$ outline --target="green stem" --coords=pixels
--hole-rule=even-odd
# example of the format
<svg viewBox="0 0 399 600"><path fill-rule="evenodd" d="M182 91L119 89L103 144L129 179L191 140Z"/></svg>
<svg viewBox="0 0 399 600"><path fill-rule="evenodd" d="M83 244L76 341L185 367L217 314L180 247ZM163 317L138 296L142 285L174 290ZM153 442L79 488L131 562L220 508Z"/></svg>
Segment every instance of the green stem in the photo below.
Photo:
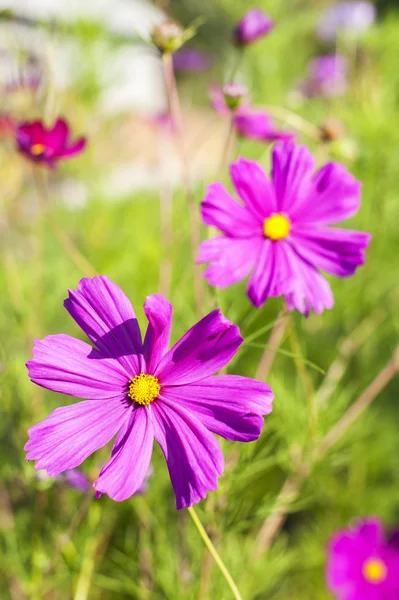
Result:
<svg viewBox="0 0 399 600"><path fill-rule="evenodd" d="M197 528L200 535L206 546L216 563L222 573L234 596L235 600L243 600L238 588L224 563L221 558L205 530L197 514L192 506L187 509L193 521Z"/></svg>

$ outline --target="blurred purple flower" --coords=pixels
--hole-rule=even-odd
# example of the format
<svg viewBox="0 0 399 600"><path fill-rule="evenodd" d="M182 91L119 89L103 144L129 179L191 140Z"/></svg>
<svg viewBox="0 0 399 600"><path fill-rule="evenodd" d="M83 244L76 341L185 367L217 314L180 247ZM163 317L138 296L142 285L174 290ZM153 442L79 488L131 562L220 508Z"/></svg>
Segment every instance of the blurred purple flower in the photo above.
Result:
<svg viewBox="0 0 399 600"><path fill-rule="evenodd" d="M222 235L203 242L200 248L198 263L210 263L204 275L210 285L225 288L243 279L252 271L247 290L248 298L258 308L270 297L284 296L289 311L295 309L307 315L312 309L318 313L333 307L334 301L330 286L319 270L343 277L352 275L365 260L365 251L370 239L370 234L351 230L328 227L354 215L360 206L360 184L341 164L329 163L314 174L315 160L307 148L290 142L275 144L272 155L272 182L257 162L240 158L230 166L231 178L241 202L237 202L219 182L210 185L201 206L203 223L221 230Z"/></svg>
<svg viewBox="0 0 399 600"><path fill-rule="evenodd" d="M209 55L204 52L199 51L195 49L184 47L172 54L173 65L176 72L177 71L199 73L206 71L211 67L212 60Z"/></svg>
<svg viewBox="0 0 399 600"><path fill-rule="evenodd" d="M244 46L249 44L267 35L271 31L274 26L273 20L259 8L253 8L248 11L237 24L234 31L234 39L237 45Z"/></svg>
<svg viewBox="0 0 399 600"><path fill-rule="evenodd" d="M345 57L339 55L333 54L318 57L311 61L309 65L307 78L299 85L299 90L304 96L311 97L332 97L341 95L345 93L348 87L348 65Z"/></svg>
<svg viewBox="0 0 399 600"><path fill-rule="evenodd" d="M368 518L360 521L350 528L337 532L330 542L328 550L327 579L327 584L330 590L338 600L395 600L399 598L399 551L397 547L384 539L383 523L375 518Z"/></svg>
<svg viewBox="0 0 399 600"><path fill-rule="evenodd" d="M50 167L54 167L59 160L70 158L82 152L86 145L86 138L82 137L71 144L70 137L69 126L64 119L58 118L53 127L48 128L40 121L25 122L19 125L16 129L16 139L19 151L27 158L32 161L38 163L45 164Z"/></svg>
<svg viewBox="0 0 399 600"><path fill-rule="evenodd" d="M318 24L317 32L318 36L322 41L329 42L334 42L339 34L355 37L359 37L368 29L372 26L376 18L376 11L375 7L372 3L365 1L355 1L351 2L340 2L327 8L323 14Z"/></svg>
<svg viewBox="0 0 399 600"><path fill-rule="evenodd" d="M62 475L65 482L70 486L83 493L85 493L89 491L91 487L91 484L87 476L81 471L79 469L73 468L74 469L69 469L63 472Z"/></svg>
<svg viewBox="0 0 399 600"><path fill-rule="evenodd" d="M219 309L214 310L191 328L172 348L168 350L172 321L172 307L162 295L147 296L144 309L149 324L143 341L133 307L121 289L106 276L97 276L92 279L81 279L77 290L70 290L64 306L96 347L64 334L50 336L34 343L34 358L27 363L30 378L36 384L51 390L87 400L55 409L45 420L30 428L28 441L25 446L28 460L36 460L36 469L45 469L51 477L76 467L90 455L116 437L111 457L94 484L97 493L105 493L116 501L124 501L140 490L149 468L155 439L165 455L176 497L176 509L190 506L206 496L208 491L217 489L217 481L224 467L223 453L212 432L227 439L248 442L259 438L263 424L263 415L271 413L273 394L267 384L249 378L230 375L212 376L230 361L243 341L238 328L223 316Z"/></svg>
<svg viewBox="0 0 399 600"><path fill-rule="evenodd" d="M211 102L214 109L221 114L231 114L233 126L237 134L243 137L269 143L281 140L293 139L293 133L280 130L265 110L253 107L249 99L244 94L236 110L231 107L226 100L226 85L222 89L218 86L212 85L209 90ZM233 85L239 86L243 89L245 88L238 83ZM230 88L233 84L227 84Z"/></svg>

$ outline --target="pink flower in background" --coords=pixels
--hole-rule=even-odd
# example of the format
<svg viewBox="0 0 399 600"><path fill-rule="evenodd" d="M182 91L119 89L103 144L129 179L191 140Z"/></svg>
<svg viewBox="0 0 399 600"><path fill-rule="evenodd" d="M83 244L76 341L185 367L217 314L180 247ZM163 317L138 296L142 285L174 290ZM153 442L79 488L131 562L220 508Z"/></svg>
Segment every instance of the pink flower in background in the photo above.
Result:
<svg viewBox="0 0 399 600"><path fill-rule="evenodd" d="M360 521L350 528L340 531L333 536L328 549L327 584L330 590L338 600L397 600L399 596L399 548L393 543L384 539L383 525L378 519L369 518Z"/></svg>
<svg viewBox="0 0 399 600"><path fill-rule="evenodd" d="M345 57L334 54L318 57L311 61L309 66L307 78L299 85L299 91L304 95L308 97L330 97L342 95L347 91L348 85L348 64Z"/></svg>
<svg viewBox="0 0 399 600"><path fill-rule="evenodd" d="M292 139L295 134L279 129L265 110L253 107L246 95L247 89L240 84L234 83L229 83L222 87L212 85L209 90L211 103L215 111L221 114L230 114L232 119L233 126L237 134L243 137L267 143L271 143L280 140L285 140ZM239 99L235 107L231 103L231 98L233 98L233 91L232 86L234 86L236 98Z"/></svg>
<svg viewBox="0 0 399 600"><path fill-rule="evenodd" d="M87 492L91 489L91 485L89 480L87 476L83 472L78 469L74 468L75 469L68 469L62 473L63 480L67 483L67 485L83 493Z"/></svg>
<svg viewBox="0 0 399 600"><path fill-rule="evenodd" d="M16 139L18 148L21 153L30 160L37 163L44 164L50 167L54 167L59 160L63 160L75 156L83 151L86 145L86 138L82 137L74 142L70 142L70 134L69 127L64 119L58 118L53 126L48 128L40 121L25 122L19 125L16 129Z"/></svg>
<svg viewBox="0 0 399 600"><path fill-rule="evenodd" d="M196 50L196 49L184 47L172 54L173 66L176 71L198 73L206 71L211 67L212 62L211 58L207 53Z"/></svg>
<svg viewBox="0 0 399 600"><path fill-rule="evenodd" d="M362 1L357 1L339 2L327 8L324 12L318 24L317 32L319 39L325 42L335 42L337 37L341 34L353 37L359 37L372 26L376 18L376 10L374 5L370 2Z"/></svg>
<svg viewBox="0 0 399 600"><path fill-rule="evenodd" d="M259 8L252 8L247 12L237 24L234 31L234 40L238 46L245 46L267 35L274 28L274 23L272 19Z"/></svg>
<svg viewBox="0 0 399 600"><path fill-rule="evenodd" d="M230 166L230 173L239 201L235 200L220 183L210 184L201 206L203 223L220 229L222 235L203 242L200 248L198 263L210 263L204 274L210 285L225 288L243 279L252 271L247 290L249 298L256 307L260 307L268 298L284 295L288 310L296 309L307 316L312 309L318 313L333 306L334 302L329 283L318 271L323 270L340 277L352 276L365 259L365 251L370 239L369 233L328 227L354 215L360 206L360 184L341 164L329 163L315 173L315 160L307 148L290 141L275 145L272 155L272 177L270 181L263 169L257 162L240 158Z"/></svg>
<svg viewBox="0 0 399 600"><path fill-rule="evenodd" d="M133 307L122 290L107 277L98 276L91 279L81 279L77 290L71 290L64 306L96 347L64 334L49 336L34 344L34 358L27 363L30 378L36 384L51 390L87 400L58 408L44 420L29 430L29 440L25 447L28 459L37 461L35 469L44 469L52 476L77 467L90 455L117 436L111 458L102 470L94 486L98 494L105 493L117 501L125 500L140 490L149 468L155 438L164 453L175 492L177 509L190 506L206 496L208 490L216 490L218 478L224 467L223 453L212 432L227 439L248 442L259 438L263 423L263 415L271 412L273 395L268 385L245 377L230 375L213 376L230 361L243 341L238 328L225 318L218 309L211 312L189 330L172 348L168 350L172 321L172 306L160 295L148 296L143 307L149 325L143 342Z"/></svg>

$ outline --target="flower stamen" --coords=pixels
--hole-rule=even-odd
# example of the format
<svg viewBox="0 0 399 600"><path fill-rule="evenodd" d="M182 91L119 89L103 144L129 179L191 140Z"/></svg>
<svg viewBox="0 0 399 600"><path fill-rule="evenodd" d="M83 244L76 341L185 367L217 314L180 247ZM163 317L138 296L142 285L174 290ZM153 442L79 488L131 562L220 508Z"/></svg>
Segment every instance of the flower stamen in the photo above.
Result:
<svg viewBox="0 0 399 600"><path fill-rule="evenodd" d="M44 145L40 143L35 143L37 144L33 144L30 149L32 154L36 156L37 156L44 153L45 147Z"/></svg>
<svg viewBox="0 0 399 600"><path fill-rule="evenodd" d="M285 215L281 213L274 213L264 221L263 228L264 236L274 241L286 238L290 232L291 224L289 218Z"/></svg>
<svg viewBox="0 0 399 600"><path fill-rule="evenodd" d="M387 568L385 563L381 559L377 558L370 558L365 561L362 568L362 573L367 582L374 584L378 584L382 582L386 579L387 573Z"/></svg>
<svg viewBox="0 0 399 600"><path fill-rule="evenodd" d="M139 404L146 406L158 397L161 387L158 380L155 376L142 373L133 378L129 383L128 397Z"/></svg>

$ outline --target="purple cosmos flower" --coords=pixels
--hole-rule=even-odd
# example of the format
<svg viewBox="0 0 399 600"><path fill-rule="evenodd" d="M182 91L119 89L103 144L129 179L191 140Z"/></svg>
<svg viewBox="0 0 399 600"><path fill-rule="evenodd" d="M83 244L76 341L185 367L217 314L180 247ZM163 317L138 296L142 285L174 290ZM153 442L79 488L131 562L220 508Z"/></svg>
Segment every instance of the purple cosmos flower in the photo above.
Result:
<svg viewBox="0 0 399 600"><path fill-rule="evenodd" d="M206 71L210 68L212 62L210 56L204 52L202 52L192 48L187 48L183 47L177 51L172 56L173 66L176 71L199 73Z"/></svg>
<svg viewBox="0 0 399 600"><path fill-rule="evenodd" d="M243 341L238 328L225 318L217 308L191 328L172 348L168 350L172 319L172 307L161 294L147 297L144 307L148 325L143 343L134 311L128 299L119 287L106 277L98 276L91 279L81 279L77 291L71 290L64 306L96 347L63 334L50 336L34 344L34 358L27 363L30 379L41 387L88 400L56 409L46 419L29 430L30 438L26 445L28 459L37 460L36 469L45 469L52 476L76 467L91 454L106 444L117 434L110 461L105 465L94 485L97 492L107 494L117 502L127 499L139 490L148 471L155 437L164 453L175 492L177 509L188 507L205 497L208 490L216 490L218 477L223 469L223 453L212 432L230 440L251 441L259 437L263 423L262 415L271 413L273 395L267 384L243 377L230 375L212 376L227 364Z"/></svg>
<svg viewBox="0 0 399 600"><path fill-rule="evenodd" d="M241 202L236 201L219 182L210 185L202 205L202 218L205 224L219 229L224 234L201 243L198 263L210 263L204 274L210 285L225 288L243 279L252 271L247 290L249 298L256 307L260 307L268 298L284 295L289 310L295 309L307 315L311 309L318 313L333 306L333 297L328 281L319 273L320 269L341 277L352 275L365 259L364 251L370 239L370 234L355 231L328 227L355 214L360 205L360 184L341 164L329 163L314 174L315 160L307 148L289 141L275 145L272 155L272 181L257 162L240 158L230 166L231 178Z"/></svg>
<svg viewBox="0 0 399 600"><path fill-rule="evenodd" d="M274 26L273 20L259 8L253 8L248 11L237 24L234 31L234 39L237 45L244 46L249 44L267 35L271 31Z"/></svg>
<svg viewBox="0 0 399 600"><path fill-rule="evenodd" d="M16 130L16 139L19 151L26 157L32 161L52 167L60 160L72 157L82 152L86 145L86 138L82 137L74 142L70 142L70 134L69 127L64 119L58 118L53 127L47 128L41 121L25 122L18 126Z"/></svg>
<svg viewBox="0 0 399 600"><path fill-rule="evenodd" d="M329 589L335 594L338 600L396 600L399 596L399 548L384 538L383 525L378 519L369 518L358 522L354 527L336 533L330 542L328 551L327 582Z"/></svg>
<svg viewBox="0 0 399 600"><path fill-rule="evenodd" d="M83 493L89 492L91 486L90 482L87 476L81 471L78 469L74 468L72 469L65 470L62 474L64 481L71 487Z"/></svg>
<svg viewBox="0 0 399 600"><path fill-rule="evenodd" d="M294 134L279 129L266 111L253 107L243 91L247 89L239 84L235 84L230 83L222 87L212 85L209 89L210 99L214 110L222 114L228 114L232 115L232 123L237 134L243 137L263 142L270 143L275 141L292 139ZM240 101L235 109L228 100L228 97L231 92L231 86L235 86L237 94L240 94Z"/></svg>
<svg viewBox="0 0 399 600"><path fill-rule="evenodd" d="M317 30L318 36L322 41L329 42L333 42L340 33L354 37L359 37L372 26L375 21L376 14L375 6L371 3L366 1L354 1L352 2L340 2L326 9L319 22Z"/></svg>
<svg viewBox="0 0 399 600"><path fill-rule="evenodd" d="M329 97L338 96L344 94L348 87L348 67L347 60L342 56L334 54L318 57L311 61L309 66L307 78L303 81L299 87L299 91L304 95L308 97Z"/></svg>

